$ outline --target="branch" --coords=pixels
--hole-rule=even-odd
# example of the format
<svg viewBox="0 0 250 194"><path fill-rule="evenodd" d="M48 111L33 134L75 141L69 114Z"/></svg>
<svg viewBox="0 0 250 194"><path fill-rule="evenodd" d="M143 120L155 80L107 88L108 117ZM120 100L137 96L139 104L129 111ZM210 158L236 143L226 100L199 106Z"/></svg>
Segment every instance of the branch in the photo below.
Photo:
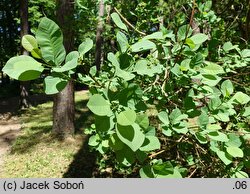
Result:
<svg viewBox="0 0 250 194"><path fill-rule="evenodd" d="M186 40L188 35L189 30L190 30L194 15L196 6L196 2L197 1L193 0L193 5L191 14L189 24L187 28L186 34L185 35L185 39L184 39L178 54L177 55L175 62L173 66L175 66L176 65L178 56L180 55L182 51ZM161 88L162 92L166 98L167 96L168 98L168 94L165 92L166 82L169 76L169 72L166 66L165 73L163 83Z"/></svg>
<svg viewBox="0 0 250 194"><path fill-rule="evenodd" d="M133 26L123 15L119 12L117 8L114 8L114 9L117 13L127 25L140 34L144 36L147 34L145 33L140 31Z"/></svg>

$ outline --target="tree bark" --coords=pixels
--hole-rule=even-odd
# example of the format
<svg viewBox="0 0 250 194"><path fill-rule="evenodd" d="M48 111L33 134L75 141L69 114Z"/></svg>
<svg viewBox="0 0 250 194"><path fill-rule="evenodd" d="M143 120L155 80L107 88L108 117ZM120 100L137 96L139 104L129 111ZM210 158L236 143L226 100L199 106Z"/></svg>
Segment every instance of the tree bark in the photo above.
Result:
<svg viewBox="0 0 250 194"><path fill-rule="evenodd" d="M75 130L74 121L75 116L75 112L74 105L75 107L74 98L74 86L73 81L69 81L66 87L59 93L54 96L53 113L53 132L61 135L65 137L73 134ZM57 21L59 25L63 32L64 38L64 44L67 54L74 49L73 25L74 18L73 14L74 8L74 0L57 0L57 10L56 15Z"/></svg>
<svg viewBox="0 0 250 194"><path fill-rule="evenodd" d="M103 23L104 9L105 9L103 0L100 0L99 5L99 16L97 28L96 37L96 44L95 59L95 63L97 71L99 71L101 67L102 59L102 50L103 40L102 36L103 28Z"/></svg>
<svg viewBox="0 0 250 194"><path fill-rule="evenodd" d="M21 39L24 35L28 34L29 30L28 19L28 0L20 0L20 10L21 28ZM30 107L29 94L29 90L30 82L28 81L24 82L20 82L20 100L19 105L21 109L27 108ZM29 55L29 54L21 45L21 51L23 55Z"/></svg>

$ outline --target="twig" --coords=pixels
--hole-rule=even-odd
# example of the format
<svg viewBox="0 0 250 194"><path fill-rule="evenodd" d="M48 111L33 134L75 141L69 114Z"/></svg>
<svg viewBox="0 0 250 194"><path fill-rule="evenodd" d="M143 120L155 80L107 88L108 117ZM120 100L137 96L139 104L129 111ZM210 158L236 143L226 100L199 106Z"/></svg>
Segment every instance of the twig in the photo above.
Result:
<svg viewBox="0 0 250 194"><path fill-rule="evenodd" d="M194 175L197 170L197 168L195 168L195 170L187 177L190 178Z"/></svg>
<svg viewBox="0 0 250 194"><path fill-rule="evenodd" d="M156 156L166 151L167 150L162 150L156 153L154 153L149 156L151 159Z"/></svg>
<svg viewBox="0 0 250 194"><path fill-rule="evenodd" d="M117 8L114 8L114 9L117 13L127 25L140 34L144 36L147 34L145 33L140 31L133 26L123 15L119 12Z"/></svg>

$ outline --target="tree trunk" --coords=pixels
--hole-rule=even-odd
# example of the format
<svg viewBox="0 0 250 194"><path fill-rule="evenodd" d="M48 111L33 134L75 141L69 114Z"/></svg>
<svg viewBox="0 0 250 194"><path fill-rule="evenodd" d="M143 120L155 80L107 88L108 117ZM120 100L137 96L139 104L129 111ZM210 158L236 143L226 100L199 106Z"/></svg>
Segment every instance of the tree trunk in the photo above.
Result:
<svg viewBox="0 0 250 194"><path fill-rule="evenodd" d="M53 132L61 135L65 137L74 133L75 129L74 124L75 112L74 105L75 107L74 100L74 86L73 81L69 81L67 85L64 90L54 96L53 113ZM64 44L67 54L74 49L73 25L74 18L73 14L74 8L74 0L57 0L57 10L56 15L58 23L63 32L64 38Z"/></svg>
<svg viewBox="0 0 250 194"><path fill-rule="evenodd" d="M95 59L95 63L97 71L99 71L101 67L102 57L102 46L103 40L102 36L103 28L103 23L104 9L105 9L103 0L100 0L99 5L99 16L97 28L96 37L96 44Z"/></svg>
<svg viewBox="0 0 250 194"><path fill-rule="evenodd" d="M29 30L28 19L28 0L20 0L20 10L21 28L21 39L24 35L28 34ZM29 88L30 82L28 81L24 82L20 82L20 100L19 105L21 109L26 108L27 108L30 106L29 95ZM21 46L21 50L23 55L29 55L27 51Z"/></svg>

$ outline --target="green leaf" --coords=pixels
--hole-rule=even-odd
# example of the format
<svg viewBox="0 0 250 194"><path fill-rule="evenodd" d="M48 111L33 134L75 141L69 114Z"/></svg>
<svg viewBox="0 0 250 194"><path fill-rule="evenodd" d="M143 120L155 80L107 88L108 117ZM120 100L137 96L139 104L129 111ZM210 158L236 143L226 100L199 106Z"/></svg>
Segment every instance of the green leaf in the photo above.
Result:
<svg viewBox="0 0 250 194"><path fill-rule="evenodd" d="M226 148L228 154L229 154L233 157L238 157L243 158L244 156L244 154L242 150L238 147L232 146L230 146Z"/></svg>
<svg viewBox="0 0 250 194"><path fill-rule="evenodd" d="M94 135L93 135L89 138L88 145L89 145L94 147L100 144L100 138L98 134Z"/></svg>
<svg viewBox="0 0 250 194"><path fill-rule="evenodd" d="M161 32L155 32L151 34L144 37L142 38L145 40L155 39L156 40L160 40L164 39L163 33Z"/></svg>
<svg viewBox="0 0 250 194"><path fill-rule="evenodd" d="M231 164L233 160L231 156L227 153L222 151L217 151L216 153L221 160L222 160L225 165L227 165Z"/></svg>
<svg viewBox="0 0 250 194"><path fill-rule="evenodd" d="M174 169L172 164L170 164L172 163L168 161L168 162L161 163L157 163L153 165L153 170L155 174L162 175L167 175L172 174L174 173Z"/></svg>
<svg viewBox="0 0 250 194"><path fill-rule="evenodd" d="M116 127L117 135L121 141L129 147L135 152L136 151L141 147L144 142L145 136L142 131L138 124L134 123L133 125L125 126L124 126L117 124Z"/></svg>
<svg viewBox="0 0 250 194"><path fill-rule="evenodd" d="M55 94L63 90L66 86L68 82L68 80L62 79L64 78L49 76L47 76L44 80L44 90L46 94L50 95Z"/></svg>
<svg viewBox="0 0 250 194"><path fill-rule="evenodd" d="M38 48L37 40L36 40L34 36L30 35L24 35L22 38L22 42L21 40L22 45L27 51L31 52L33 50Z"/></svg>
<svg viewBox="0 0 250 194"><path fill-rule="evenodd" d="M135 78L135 75L134 74L124 70L122 70L119 68L117 68L116 71L115 75L125 80L125 81L129 81Z"/></svg>
<svg viewBox="0 0 250 194"><path fill-rule="evenodd" d="M221 85L221 91L224 97L228 97L234 92L234 88L232 82L229 80L225 80Z"/></svg>
<svg viewBox="0 0 250 194"><path fill-rule="evenodd" d="M131 166L134 163L136 159L135 157L135 153L128 147L124 146L125 147L121 150L116 151L116 158L119 163L123 165L129 167L127 166Z"/></svg>
<svg viewBox="0 0 250 194"><path fill-rule="evenodd" d="M95 122L96 130L102 132L106 132L114 128L115 123L113 121L113 117L103 116L97 116L96 114L95 118Z"/></svg>
<svg viewBox="0 0 250 194"><path fill-rule="evenodd" d="M208 135L208 137L212 139L213 140L223 142L228 142L229 140L227 136L227 135L224 134L224 133L216 131L212 131L214 132L209 132Z"/></svg>
<svg viewBox="0 0 250 194"><path fill-rule="evenodd" d="M24 81L33 80L39 78L44 69L41 63L38 62L31 57L29 56L22 55L22 56L13 57L7 61L6 65L3 67L2 71L8 75L10 77L17 80Z"/></svg>
<svg viewBox="0 0 250 194"><path fill-rule="evenodd" d="M158 117L163 124L167 126L170 124L169 120L168 113L164 111L161 111L158 115Z"/></svg>
<svg viewBox="0 0 250 194"><path fill-rule="evenodd" d="M176 132L180 134L186 134L188 132L187 123L185 122L180 122L172 126L172 129Z"/></svg>
<svg viewBox="0 0 250 194"><path fill-rule="evenodd" d="M58 72L65 72L76 68L78 64L78 59L79 55L77 51L74 51L70 52L67 56L65 61L67 62L61 67L57 67L53 68L52 67L53 71Z"/></svg>
<svg viewBox="0 0 250 194"><path fill-rule="evenodd" d="M126 110L122 112L117 115L117 121L119 125L125 126L132 125L134 122L135 124L136 118L136 112L134 110L130 109Z"/></svg>
<svg viewBox="0 0 250 194"><path fill-rule="evenodd" d="M228 111L220 110L219 109L218 113L213 115L215 118L223 122L229 122L230 120L229 116L229 112Z"/></svg>
<svg viewBox="0 0 250 194"><path fill-rule="evenodd" d="M171 137L173 132L172 133L171 127L167 126L164 126L163 124L162 128L162 132L165 136L170 137Z"/></svg>
<svg viewBox="0 0 250 194"><path fill-rule="evenodd" d="M231 133L233 134L228 134L229 141L225 143L227 146L232 147L230 146L235 147L240 147L242 144L240 137L238 135Z"/></svg>
<svg viewBox="0 0 250 194"><path fill-rule="evenodd" d="M138 150L137 150L135 154L136 154L136 157L140 163L143 163L148 157L148 156L145 152Z"/></svg>
<svg viewBox="0 0 250 194"><path fill-rule="evenodd" d="M195 136L198 141L202 144L206 144L208 142L206 136L204 134L200 133L195 133Z"/></svg>
<svg viewBox="0 0 250 194"><path fill-rule="evenodd" d="M118 31L116 36L118 44L119 44L119 47L122 53L125 53L127 50L129 45L128 42L127 38L125 34L119 31Z"/></svg>
<svg viewBox="0 0 250 194"><path fill-rule="evenodd" d="M64 61L66 53L65 49L63 45L63 37L62 32L57 24L51 20L45 17L43 18L42 18L39 24L38 29L36 33L36 38L39 46L40 46L43 58L47 63L52 63L58 66L59 65Z"/></svg>
<svg viewBox="0 0 250 194"><path fill-rule="evenodd" d="M191 29L193 28L189 27L189 25L184 25L180 27L177 33L177 36L179 40L183 40L191 35L193 30ZM188 32L187 34L187 30L189 30Z"/></svg>
<svg viewBox="0 0 250 194"><path fill-rule="evenodd" d="M234 49L234 47L231 42L227 42L223 45L223 49L226 53L227 52Z"/></svg>
<svg viewBox="0 0 250 194"><path fill-rule="evenodd" d="M139 124L139 127L140 125L143 129L147 129L149 126L149 120L147 115L145 114L139 114L141 115L137 115L136 119L136 123Z"/></svg>
<svg viewBox="0 0 250 194"><path fill-rule="evenodd" d="M151 167L152 166L146 165L148 166L144 166L140 169L139 173L141 178L155 178L155 176Z"/></svg>
<svg viewBox="0 0 250 194"><path fill-rule="evenodd" d="M114 22L119 28L124 30L127 31L128 31L127 27L122 21L120 17L117 13L113 13L112 12L111 17Z"/></svg>
<svg viewBox="0 0 250 194"><path fill-rule="evenodd" d="M122 150L124 147L124 143L118 138L117 134L113 134L110 139L109 142L110 147L114 150L116 151L118 150Z"/></svg>
<svg viewBox="0 0 250 194"><path fill-rule="evenodd" d="M134 52L139 52L148 50L155 49L156 47L155 43L152 42L148 40L142 40L136 43L131 46L131 51Z"/></svg>
<svg viewBox="0 0 250 194"><path fill-rule="evenodd" d="M178 167L175 167L174 170L175 171L171 174L169 174L165 176L158 176L158 178L162 178L160 177L165 178L182 178L182 176L180 172L179 171Z"/></svg>
<svg viewBox="0 0 250 194"><path fill-rule="evenodd" d="M78 50L80 54L81 58L82 58L84 54L85 54L89 51L90 51L93 46L93 41L89 38L86 39L86 40L79 45Z"/></svg>
<svg viewBox="0 0 250 194"><path fill-rule="evenodd" d="M38 48L36 48L31 51L31 55L35 58L40 59L42 59L42 55L40 49Z"/></svg>
<svg viewBox="0 0 250 194"><path fill-rule="evenodd" d="M243 58L247 58L250 57L250 49L244 49L243 51L242 49L241 55Z"/></svg>
<svg viewBox="0 0 250 194"><path fill-rule="evenodd" d="M170 120L172 124L178 124L181 120L186 119L189 117L185 114L182 114L180 110L181 109L175 108L171 113L169 116Z"/></svg>
<svg viewBox="0 0 250 194"><path fill-rule="evenodd" d="M95 95L91 96L87 104L87 106L95 115L102 116L107 116L111 114L112 114L110 107L110 103L106 100L99 94L93 94Z"/></svg>
<svg viewBox="0 0 250 194"><path fill-rule="evenodd" d="M107 58L115 68L120 69L120 65L118 59L117 58L113 53L109 52L107 56Z"/></svg>
<svg viewBox="0 0 250 194"><path fill-rule="evenodd" d="M156 132L155 127L150 126L146 129L147 133L146 131L146 136L156 136Z"/></svg>
<svg viewBox="0 0 250 194"><path fill-rule="evenodd" d="M204 67L203 70L205 73L206 74L213 74L211 75L223 74L224 72L223 68L219 65L216 64L216 63L205 61L207 62L205 62L207 66Z"/></svg>
<svg viewBox="0 0 250 194"><path fill-rule="evenodd" d="M248 173L247 173L243 171L238 171L235 173L235 177L232 178L249 178L249 177Z"/></svg>
<svg viewBox="0 0 250 194"><path fill-rule="evenodd" d="M140 148L141 151L151 151L155 150L160 149L161 145L159 139L157 137L153 136L146 136L145 140L144 141L144 142Z"/></svg>
<svg viewBox="0 0 250 194"><path fill-rule="evenodd" d="M218 109L222 102L221 101L219 97L215 96L214 98L211 98L208 104L208 106L210 110L214 110Z"/></svg>
<svg viewBox="0 0 250 194"><path fill-rule="evenodd" d="M248 103L250 101L250 97L248 95L241 92L237 92L230 100L230 102L233 102L234 103L243 105Z"/></svg>
<svg viewBox="0 0 250 194"><path fill-rule="evenodd" d="M199 66L200 67L203 63L204 59L202 54L201 53L197 53L191 60L189 65L191 66L189 67L193 69L195 66Z"/></svg>
<svg viewBox="0 0 250 194"><path fill-rule="evenodd" d="M200 33L198 33L189 38L195 43L193 44L199 45L206 41L207 39L208 41L208 36L204 34Z"/></svg>
<svg viewBox="0 0 250 194"><path fill-rule="evenodd" d="M250 115L250 106L247 107L246 106L242 115L244 117L249 117Z"/></svg>
<svg viewBox="0 0 250 194"><path fill-rule="evenodd" d="M112 53L111 52L109 53L108 54L107 58L115 68L116 70L115 75L125 80L126 81L132 80L135 76L135 75L127 71L122 70L120 69L120 65L118 60L116 56Z"/></svg>
<svg viewBox="0 0 250 194"><path fill-rule="evenodd" d="M200 127L204 127L209 123L209 119L208 115L204 112L202 112L200 116L198 118L198 120L197 120Z"/></svg>
<svg viewBox="0 0 250 194"><path fill-rule="evenodd" d="M149 62L147 61L149 60L143 59L139 60L138 60L135 65L134 70L137 74L142 75L146 75L152 77L154 76L154 72L152 70L148 65Z"/></svg>
<svg viewBox="0 0 250 194"><path fill-rule="evenodd" d="M185 41L185 45L186 44L192 49L194 49L196 46L194 42L189 38L188 37Z"/></svg>
<svg viewBox="0 0 250 194"><path fill-rule="evenodd" d="M216 75L206 74L202 74L202 78L201 82L204 84L209 85L207 86L212 86L212 87L217 85L220 81L222 78Z"/></svg>

